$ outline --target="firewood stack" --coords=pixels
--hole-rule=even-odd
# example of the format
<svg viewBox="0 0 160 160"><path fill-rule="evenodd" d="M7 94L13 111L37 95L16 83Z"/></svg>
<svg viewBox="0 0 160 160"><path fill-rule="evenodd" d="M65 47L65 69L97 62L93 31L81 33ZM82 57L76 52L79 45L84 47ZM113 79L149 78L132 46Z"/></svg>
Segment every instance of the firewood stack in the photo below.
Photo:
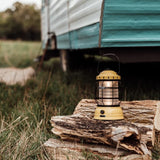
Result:
<svg viewBox="0 0 160 160"><path fill-rule="evenodd" d="M68 158L74 160L87 159L87 156L89 156L93 159L98 159L98 157L108 160L108 159L135 160L147 160L152 159L151 156L152 156L151 151L154 145L159 145L160 136L160 101L155 101L149 100L141 101L121 102L125 119L117 121L107 121L95 120L93 119L94 113L96 106L95 100L83 99L79 103L75 109L73 115L67 116L55 116L51 118L51 123L53 127L52 132L56 135L62 139L49 139L44 145L46 149L50 156L57 160L64 160Z"/></svg>

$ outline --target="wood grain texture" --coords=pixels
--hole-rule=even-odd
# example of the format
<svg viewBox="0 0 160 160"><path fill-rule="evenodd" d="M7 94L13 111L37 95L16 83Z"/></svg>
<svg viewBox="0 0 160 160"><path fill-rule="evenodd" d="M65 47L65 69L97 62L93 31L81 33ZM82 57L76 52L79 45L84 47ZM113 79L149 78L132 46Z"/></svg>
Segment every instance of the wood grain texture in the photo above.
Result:
<svg viewBox="0 0 160 160"><path fill-rule="evenodd" d="M48 155L49 153L50 158L57 160L68 160L66 159L75 160L81 160L92 159L97 160L101 159L106 160L142 160L151 160L151 158L150 157L146 155L140 155L131 153L133 152L128 152L124 150L113 148L110 147L105 145L96 144L88 144L73 142L64 141L55 139L49 139L46 143L45 141L44 147L46 148Z"/></svg>
<svg viewBox="0 0 160 160"><path fill-rule="evenodd" d="M157 105L159 101L153 101L149 100L141 101L121 102L121 107L122 107L125 119L117 121L102 121L93 119L94 113L96 106L95 100L89 99L82 99L79 103L75 109L73 115L67 116L55 116L51 118L51 123L53 127L52 132L57 135L63 140L80 143L80 142L98 145L98 144L102 144L113 148L122 149L126 151L141 155L147 155L151 156L151 150L155 140L155 134L157 134L157 129L155 130L155 124L160 123L159 116L159 105ZM158 132L159 134L159 127Z"/></svg>

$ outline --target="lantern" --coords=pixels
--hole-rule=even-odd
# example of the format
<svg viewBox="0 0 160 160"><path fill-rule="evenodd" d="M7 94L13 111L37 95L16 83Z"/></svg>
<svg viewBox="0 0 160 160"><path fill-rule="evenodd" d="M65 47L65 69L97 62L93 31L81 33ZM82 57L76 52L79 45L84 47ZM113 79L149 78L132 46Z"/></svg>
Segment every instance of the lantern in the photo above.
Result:
<svg viewBox="0 0 160 160"><path fill-rule="evenodd" d="M104 70L106 71L102 71L96 78L96 95L97 107L95 111L94 119L107 120L117 120L124 119L122 110L120 106L119 95L119 82L121 78L115 71L111 70Z"/></svg>

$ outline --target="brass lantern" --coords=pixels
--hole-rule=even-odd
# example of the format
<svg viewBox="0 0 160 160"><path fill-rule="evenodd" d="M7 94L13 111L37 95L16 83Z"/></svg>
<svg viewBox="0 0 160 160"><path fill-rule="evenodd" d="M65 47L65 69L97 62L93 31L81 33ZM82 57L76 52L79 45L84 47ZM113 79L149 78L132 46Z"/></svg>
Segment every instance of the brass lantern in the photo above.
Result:
<svg viewBox="0 0 160 160"><path fill-rule="evenodd" d="M106 71L102 71L96 78L96 95L97 107L95 111L94 119L105 120L117 120L124 119L123 113L121 107L120 108L119 93L119 82L121 78L115 71L111 70L104 70Z"/></svg>

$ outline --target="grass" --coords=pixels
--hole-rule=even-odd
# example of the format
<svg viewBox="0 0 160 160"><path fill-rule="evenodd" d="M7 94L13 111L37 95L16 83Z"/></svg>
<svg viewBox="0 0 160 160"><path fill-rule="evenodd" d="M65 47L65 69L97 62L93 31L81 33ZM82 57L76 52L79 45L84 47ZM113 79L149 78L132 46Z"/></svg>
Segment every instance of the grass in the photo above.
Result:
<svg viewBox="0 0 160 160"><path fill-rule="evenodd" d="M39 42L33 42L35 43L30 42L26 42L16 41L15 42L11 41L1 41L0 44L0 60L1 58L0 65L2 67L9 67L7 66L14 67L24 67L29 66L33 64L32 59L34 57L38 54L41 48L41 46Z"/></svg>
<svg viewBox="0 0 160 160"><path fill-rule="evenodd" d="M7 160L14 159L12 160L31 159L49 159L49 158L42 147L42 144L49 138L54 136L51 132L51 126L49 120L52 118L50 117L55 115L72 114L74 108L80 99L85 98L94 98L91 89L92 84L89 83L89 80L84 82L84 80L88 76L84 74L81 77L82 72L71 74L72 73L64 74L60 69L60 64L59 59L55 59L45 63L42 70L38 72L35 78L27 82L27 84L23 87L18 85L12 86L7 86L1 83L0 86L1 91L0 94L0 151L0 160ZM37 42L32 43L30 42L19 42L5 41L0 43L0 53L1 57L0 67L17 67L21 68L25 67L32 66L37 69L36 65L32 60L37 56L41 44Z"/></svg>
<svg viewBox="0 0 160 160"><path fill-rule="evenodd" d="M97 74L97 61L92 57L88 57L82 64L83 67L77 71L72 72L65 74L60 70L60 62L58 58L45 62L41 70L37 73L35 78L28 81L24 88L18 85L12 86L7 86L1 83L0 86L0 160L33 160L31 159L38 160L42 159L46 160L50 159L42 145L48 138L54 137L50 130L51 130L50 120L51 116L72 114L74 108L79 101L84 98L94 98L95 78ZM160 81L157 71L160 67L159 63L153 64L143 64L145 63L136 65L132 64L128 65L124 64L121 65L121 72L122 78L121 87L121 100L155 99L159 99L160 95L159 89L160 87L159 81ZM0 44L0 67L17 67L21 68L31 66L37 69L37 65L32 61L40 52L41 44L38 42L2 41ZM90 159L95 155L88 155L87 152L84 156ZM108 64L101 62L101 69Z"/></svg>

